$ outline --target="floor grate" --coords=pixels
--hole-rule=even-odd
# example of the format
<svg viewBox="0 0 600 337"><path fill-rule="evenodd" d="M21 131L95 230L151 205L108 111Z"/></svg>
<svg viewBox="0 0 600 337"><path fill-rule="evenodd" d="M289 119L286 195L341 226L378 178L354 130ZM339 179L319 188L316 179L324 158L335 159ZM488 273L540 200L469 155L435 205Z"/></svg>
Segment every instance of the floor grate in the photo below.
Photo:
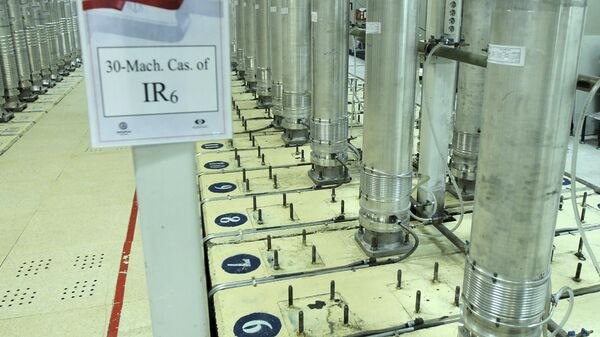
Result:
<svg viewBox="0 0 600 337"><path fill-rule="evenodd" d="M104 260L104 254L102 253L100 254L80 255L76 257L73 267L83 270L95 269L102 268Z"/></svg>
<svg viewBox="0 0 600 337"><path fill-rule="evenodd" d="M27 305L32 304L36 296L37 292L32 290L31 288L19 288L15 290L8 290L4 293L0 299L0 308L7 308L17 306Z"/></svg>
<svg viewBox="0 0 600 337"><path fill-rule="evenodd" d="M62 296L61 295L61 300L76 299L93 296L96 289L97 280L93 280L89 281L79 281L75 282L74 286L69 288L64 288Z"/></svg>
<svg viewBox="0 0 600 337"><path fill-rule="evenodd" d="M16 278L38 275L38 273L42 272L49 269L52 261L51 257L48 259L42 259L38 260L24 261L19 267L16 274Z"/></svg>

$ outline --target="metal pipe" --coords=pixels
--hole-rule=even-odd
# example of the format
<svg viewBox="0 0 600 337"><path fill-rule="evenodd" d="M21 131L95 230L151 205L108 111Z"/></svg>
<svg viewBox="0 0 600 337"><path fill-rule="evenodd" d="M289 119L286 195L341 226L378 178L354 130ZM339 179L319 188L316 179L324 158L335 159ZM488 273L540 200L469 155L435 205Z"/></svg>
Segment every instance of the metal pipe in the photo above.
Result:
<svg viewBox="0 0 600 337"><path fill-rule="evenodd" d="M236 69L238 74L238 78L243 79L245 78L245 25L245 13L244 9L246 4L245 0L235 0L236 6Z"/></svg>
<svg viewBox="0 0 600 337"><path fill-rule="evenodd" d="M10 23L14 51L19 79L20 98L25 101L30 102L37 100L37 95L32 92L31 71L29 60L29 54L26 41L24 20L19 0L7 0L8 16Z"/></svg>
<svg viewBox="0 0 600 337"><path fill-rule="evenodd" d="M288 13L283 15L283 55L285 62L285 66L283 70L283 115L282 126L285 130L282 138L287 145L300 145L308 142L310 119L311 115L311 96L312 82L311 59L311 0L283 0Z"/></svg>
<svg viewBox="0 0 600 337"><path fill-rule="evenodd" d="M229 15L230 45L230 49L231 69L236 71L237 65L237 15L239 0L229 0Z"/></svg>
<svg viewBox="0 0 600 337"><path fill-rule="evenodd" d="M313 36L313 115L311 121L311 161L314 165L309 172L309 177L318 185L335 185L346 182L349 178L345 164L348 158L348 49L349 7L347 1L343 0L322 1L313 0L312 24Z"/></svg>
<svg viewBox="0 0 600 337"><path fill-rule="evenodd" d="M271 53L272 61L271 65L272 69L272 105L271 109L274 117L273 122L273 126L277 129L282 129L281 125L283 117L283 108L282 104L283 88L283 38L282 33L283 29L282 22L282 16L281 12L283 9L282 4L283 0L271 0L270 17L271 27L270 31L271 47Z"/></svg>
<svg viewBox="0 0 600 337"><path fill-rule="evenodd" d="M452 173L455 177L464 200L472 200L474 196L475 181L477 168L477 160L479 149L479 141L481 130L481 123L485 77L485 68L472 65L463 62L459 66L457 92L457 105L453 137L450 167ZM463 0L462 35L467 44L464 48L453 52L463 52L463 55L473 55L480 52L488 47L491 22L491 16L494 0ZM447 48L440 48L436 54L443 57L442 53ZM454 188L450 188L451 193L457 193Z"/></svg>
<svg viewBox="0 0 600 337"><path fill-rule="evenodd" d="M434 56L431 56L423 70L423 87L420 130L419 165L419 172L430 179L419 188L417 194L418 207L416 212L422 217L435 217L444 212L444 205L446 189L446 176L449 151L451 116L454 110L456 90L457 62ZM445 16L445 0L428 0L426 34L438 38L444 38Z"/></svg>
<svg viewBox="0 0 600 337"><path fill-rule="evenodd" d="M546 317L550 296L550 262L569 133L568 127L573 105L571 97L563 101L559 97L572 96L577 79L577 62L585 11L585 0L527 0L523 1L497 1L493 11L490 41L490 56L485 83L483 128L486 136L481 139L470 247L465 268L461 334L465 336L506 337L510 336L539 337L545 327L540 323Z"/></svg>
<svg viewBox="0 0 600 337"><path fill-rule="evenodd" d="M256 11L257 15L257 87L258 105L261 107L270 107L272 103L271 84L271 51L270 28L270 0L257 0L257 5L258 7Z"/></svg>
<svg viewBox="0 0 600 337"><path fill-rule="evenodd" d="M47 0L40 0L41 8L42 9L41 13L44 24L46 28L46 32L48 37L48 49L50 56L50 63L51 79L54 81L59 82L63 79L61 74L63 65L60 61L60 43L58 38L57 27L58 25L53 14L53 5Z"/></svg>
<svg viewBox="0 0 600 337"><path fill-rule="evenodd" d="M244 43L245 51L245 78L247 90L255 93L256 87L256 52L257 44L256 21L256 0L244 0L244 27L245 45Z"/></svg>
<svg viewBox="0 0 600 337"><path fill-rule="evenodd" d="M410 222L410 197L412 186L412 160L416 71L417 67L418 17L418 2L413 0L371 0L368 4L368 25L373 28L366 37L366 76L363 154L361 178L359 223L364 229L356 233L356 239L366 254L372 257L400 254L411 249L414 243L405 241L405 231L402 226Z"/></svg>
<svg viewBox="0 0 600 337"><path fill-rule="evenodd" d="M8 10L6 2L0 2L0 61L3 84L4 89L2 93L6 102L3 107L7 110L16 112L24 110L26 106L26 104L20 101L19 92L19 78L12 38L12 33L8 14Z"/></svg>

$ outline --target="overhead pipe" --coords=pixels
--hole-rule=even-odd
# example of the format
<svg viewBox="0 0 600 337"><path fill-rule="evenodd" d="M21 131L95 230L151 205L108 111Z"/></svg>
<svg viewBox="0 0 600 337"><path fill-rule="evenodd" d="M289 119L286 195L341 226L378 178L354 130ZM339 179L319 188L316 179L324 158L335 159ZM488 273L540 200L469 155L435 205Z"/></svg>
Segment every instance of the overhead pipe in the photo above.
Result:
<svg viewBox="0 0 600 337"><path fill-rule="evenodd" d="M451 116L454 110L456 90L457 62L431 55L423 71L421 117L419 139L420 143L419 150L419 162L418 169L420 174L430 178L418 188L416 210L418 215L424 218L443 216L446 188L447 163L449 152ZM427 13L426 35L435 37L437 39L445 39L445 11L446 0L428 0Z"/></svg>
<svg viewBox="0 0 600 337"><path fill-rule="evenodd" d="M278 129L282 128L281 124L283 119L283 108L282 104L283 90L283 36L282 15L282 11L288 11L287 7L282 6L284 0L271 0L270 20L271 26L270 32L271 46L271 77L272 81L271 85L272 91L272 105L271 110L273 113L273 120L272 124L274 128Z"/></svg>
<svg viewBox="0 0 600 337"><path fill-rule="evenodd" d="M251 92L256 92L256 70L256 55L257 45L256 22L256 10L255 8L257 0L244 0L244 31L245 41L244 45L245 59L245 75L246 89Z"/></svg>
<svg viewBox="0 0 600 337"><path fill-rule="evenodd" d="M459 64L457 92L457 104L453 136L450 166L452 173L455 177L460 191L456 191L453 187L448 190L452 193L461 193L464 200L473 200L478 157L482 118L483 95L485 80L485 68L464 63ZM490 31L492 9L495 0L463 0L462 36L467 44L460 50L467 53L474 53L481 52L488 48Z"/></svg>
<svg viewBox="0 0 600 337"><path fill-rule="evenodd" d="M283 93L282 97L283 111L282 127L284 128L283 141L288 145L301 145L308 142L309 134L309 126L311 115L312 68L311 59L311 0L284 0L283 31L283 57L285 61L283 71Z"/></svg>
<svg viewBox="0 0 600 337"><path fill-rule="evenodd" d="M349 6L346 0L335 0L327 1L313 0L312 18L313 42L312 54L313 58L313 115L311 121L311 160L313 167L309 172L309 176L317 186L341 184L349 180L348 170L346 166L348 155L348 53Z"/></svg>
<svg viewBox="0 0 600 337"><path fill-rule="evenodd" d="M490 55L485 82L483 129L486 137L481 138L471 237L465 268L460 335L467 337L539 337L549 319L547 310L550 305L550 262L569 135L570 121L577 78L577 63L586 6L586 0L525 0L521 1L497 1L493 9L490 42Z"/></svg>
<svg viewBox="0 0 600 337"><path fill-rule="evenodd" d="M257 2L256 6L257 20L256 26L257 36L257 94L259 107L263 107L267 108L271 106L272 102L271 85L271 46L270 31L271 27L270 22L270 0L256 0Z"/></svg>
<svg viewBox="0 0 600 337"><path fill-rule="evenodd" d="M412 162L415 96L415 83L418 53L417 49L418 37L418 2L413 0L369 0L368 5L369 15L367 25L372 28L366 36L366 74L363 154L361 178L359 223L361 227L355 237L360 246L367 255L373 257L398 255L411 250L415 243L407 239L405 228L410 222L410 216L412 181Z"/></svg>

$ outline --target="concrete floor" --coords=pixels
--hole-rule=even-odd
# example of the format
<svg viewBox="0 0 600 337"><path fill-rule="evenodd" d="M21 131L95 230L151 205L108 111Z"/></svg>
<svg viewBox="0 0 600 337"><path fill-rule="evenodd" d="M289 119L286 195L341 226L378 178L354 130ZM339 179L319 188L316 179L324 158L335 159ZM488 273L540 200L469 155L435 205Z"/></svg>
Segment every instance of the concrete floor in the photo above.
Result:
<svg viewBox="0 0 600 337"><path fill-rule="evenodd" d="M94 150L90 148L84 84L80 76L72 91L45 114L0 157L0 309L0 337L72 337L117 336L108 334L109 321L117 316L113 312L116 284L135 189L130 149ZM141 242L137 234L133 242L118 335L122 337L152 336L151 331ZM20 113L16 118L24 118L29 113Z"/></svg>

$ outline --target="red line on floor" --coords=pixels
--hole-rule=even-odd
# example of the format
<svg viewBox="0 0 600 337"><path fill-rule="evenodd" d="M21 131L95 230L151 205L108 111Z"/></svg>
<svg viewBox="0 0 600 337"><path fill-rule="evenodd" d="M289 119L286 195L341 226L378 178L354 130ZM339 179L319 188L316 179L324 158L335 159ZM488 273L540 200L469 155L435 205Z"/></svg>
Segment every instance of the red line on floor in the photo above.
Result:
<svg viewBox="0 0 600 337"><path fill-rule="evenodd" d="M134 193L126 239L123 247L119 271L110 319L107 333L107 337L117 337L120 323L121 312L122 310L129 264L129 258L134 237L138 211L137 197L136 193Z"/></svg>

